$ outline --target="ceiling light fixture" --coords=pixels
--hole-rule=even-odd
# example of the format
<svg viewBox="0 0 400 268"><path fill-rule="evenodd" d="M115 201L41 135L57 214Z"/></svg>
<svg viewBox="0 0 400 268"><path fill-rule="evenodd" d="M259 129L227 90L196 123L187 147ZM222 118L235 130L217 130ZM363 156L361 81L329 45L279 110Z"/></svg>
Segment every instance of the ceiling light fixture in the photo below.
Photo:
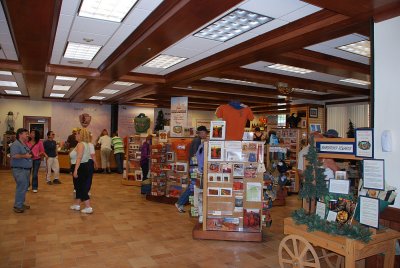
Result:
<svg viewBox="0 0 400 268"><path fill-rule="evenodd" d="M18 87L17 83L12 81L0 81L0 86L9 87Z"/></svg>
<svg viewBox="0 0 400 268"><path fill-rule="evenodd" d="M92 60L98 52L102 46L94 45L83 44L79 43L69 42L68 43L64 56L66 58L78 59L85 60Z"/></svg>
<svg viewBox="0 0 400 268"><path fill-rule="evenodd" d="M138 0L117 0L119 1L111 0L83 0L82 4L78 13L79 16L97 19L110 21L117 22L121 22L130 11L137 1Z"/></svg>
<svg viewBox="0 0 400 268"><path fill-rule="evenodd" d="M370 41L368 40L365 40L361 41L349 44L342 46L337 47L337 49L338 49L352 53L363 56L367 57L371 57L370 46Z"/></svg>
<svg viewBox="0 0 400 268"><path fill-rule="evenodd" d="M56 80L71 81L76 81L77 79L77 77L60 76L59 76L56 76Z"/></svg>
<svg viewBox="0 0 400 268"><path fill-rule="evenodd" d="M111 94L109 95L115 94L121 90L108 89L104 89L98 93L103 94Z"/></svg>
<svg viewBox="0 0 400 268"><path fill-rule="evenodd" d="M22 95L22 92L21 91L13 90L4 90L6 94L15 95Z"/></svg>
<svg viewBox="0 0 400 268"><path fill-rule="evenodd" d="M71 86L55 85L53 85L52 90L63 91L68 91L71 87Z"/></svg>
<svg viewBox="0 0 400 268"><path fill-rule="evenodd" d="M277 82L276 87L279 92L280 93L284 95L288 95L294 91L294 88L290 87L289 86L287 83L281 82Z"/></svg>
<svg viewBox="0 0 400 268"><path fill-rule="evenodd" d="M236 9L223 17L202 29L194 34L194 36L202 38L214 40L224 42L229 40L239 35L251 30L274 19L273 18L245 10L241 9Z"/></svg>
<svg viewBox="0 0 400 268"><path fill-rule="evenodd" d="M338 80L342 82L350 83L354 84L367 86L371 84L369 83L371 82L357 79L349 78L348 79L344 79Z"/></svg>
<svg viewBox="0 0 400 268"><path fill-rule="evenodd" d="M95 100L101 100L106 98L103 96L93 96L88 99Z"/></svg>
<svg viewBox="0 0 400 268"><path fill-rule="evenodd" d="M57 93L50 93L50 97L62 98L66 95L65 94Z"/></svg>
<svg viewBox="0 0 400 268"><path fill-rule="evenodd" d="M306 69L293 66L286 65L282 64L274 64L266 66L266 67L279 70L296 73L305 74L310 73L315 71L307 69Z"/></svg>
<svg viewBox="0 0 400 268"><path fill-rule="evenodd" d="M148 67L155 68L159 68L166 69L183 61L187 59L187 58L175 56L165 55L166 54L162 54L144 64L143 66Z"/></svg>
<svg viewBox="0 0 400 268"><path fill-rule="evenodd" d="M121 81L117 81L113 83L114 85L127 86L131 86L135 84L136 83L128 82Z"/></svg>
<svg viewBox="0 0 400 268"><path fill-rule="evenodd" d="M257 84L259 83L248 81L233 79L223 78L220 80L231 82L236 82L250 84Z"/></svg>
<svg viewBox="0 0 400 268"><path fill-rule="evenodd" d="M0 71L0 75L6 75L11 76L12 74L12 72L6 71Z"/></svg>

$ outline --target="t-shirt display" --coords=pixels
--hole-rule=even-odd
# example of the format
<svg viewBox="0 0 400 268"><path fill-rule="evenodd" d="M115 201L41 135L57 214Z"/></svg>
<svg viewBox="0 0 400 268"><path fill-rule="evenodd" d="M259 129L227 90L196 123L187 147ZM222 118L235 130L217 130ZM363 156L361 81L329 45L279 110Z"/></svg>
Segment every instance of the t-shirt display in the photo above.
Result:
<svg viewBox="0 0 400 268"><path fill-rule="evenodd" d="M223 119L226 123L226 133L225 140L242 140L243 135L247 120L253 120L254 118L253 112L251 110L248 106L235 106L235 107L230 104L225 104L219 106L216 111L216 116Z"/></svg>

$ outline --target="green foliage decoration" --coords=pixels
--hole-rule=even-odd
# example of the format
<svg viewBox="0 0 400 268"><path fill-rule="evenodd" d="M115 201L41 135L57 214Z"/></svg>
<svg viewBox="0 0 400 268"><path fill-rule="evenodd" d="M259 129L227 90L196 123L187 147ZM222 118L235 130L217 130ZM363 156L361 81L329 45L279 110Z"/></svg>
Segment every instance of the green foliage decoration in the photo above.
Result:
<svg viewBox="0 0 400 268"><path fill-rule="evenodd" d="M366 227L358 223L353 225L346 224L342 224L335 222L329 222L324 219L321 219L318 215L314 214L308 215L303 208L292 212L292 217L297 225L303 224L308 227L307 231L310 232L317 231L321 231L332 235L339 236L343 236L360 241L364 243L368 243L372 238L372 232Z"/></svg>

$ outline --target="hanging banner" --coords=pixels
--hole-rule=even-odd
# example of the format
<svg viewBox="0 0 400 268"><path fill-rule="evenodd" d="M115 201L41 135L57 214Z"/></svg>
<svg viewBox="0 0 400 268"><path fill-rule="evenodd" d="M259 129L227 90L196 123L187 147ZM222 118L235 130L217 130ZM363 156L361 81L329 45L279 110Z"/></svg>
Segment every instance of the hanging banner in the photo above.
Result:
<svg viewBox="0 0 400 268"><path fill-rule="evenodd" d="M185 127L186 129L187 127L188 109L188 97L172 97L171 100L170 122L170 136L173 137L183 137Z"/></svg>

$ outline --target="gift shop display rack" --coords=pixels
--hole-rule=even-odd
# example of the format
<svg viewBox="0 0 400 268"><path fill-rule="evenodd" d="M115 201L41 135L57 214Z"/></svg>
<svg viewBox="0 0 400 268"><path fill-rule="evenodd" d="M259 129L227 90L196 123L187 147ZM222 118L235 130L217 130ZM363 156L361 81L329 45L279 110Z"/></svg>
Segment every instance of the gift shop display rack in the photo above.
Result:
<svg viewBox="0 0 400 268"><path fill-rule="evenodd" d="M262 237L263 199L263 173L259 167L259 163L262 163L264 152L264 142L242 141L211 141L205 143L204 148L205 152L203 182L203 211L202 224L198 224L194 227L193 234L193 238L198 239L224 240L243 241L262 241Z"/></svg>
<svg viewBox="0 0 400 268"><path fill-rule="evenodd" d="M139 135L132 135L128 137L126 155L125 170L121 182L123 185L134 186L141 186L142 180L142 173L140 164L140 160L141 156L140 147L146 137L142 137Z"/></svg>

